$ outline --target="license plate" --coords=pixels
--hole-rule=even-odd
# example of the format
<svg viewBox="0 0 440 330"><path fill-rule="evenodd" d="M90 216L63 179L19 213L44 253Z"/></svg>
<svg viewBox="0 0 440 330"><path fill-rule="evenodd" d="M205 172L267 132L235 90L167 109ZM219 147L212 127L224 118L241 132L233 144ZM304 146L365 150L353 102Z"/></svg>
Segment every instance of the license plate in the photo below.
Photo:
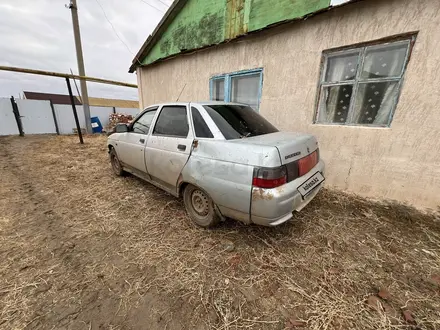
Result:
<svg viewBox="0 0 440 330"><path fill-rule="evenodd" d="M325 179L321 173L317 172L300 186L299 185L298 190L302 196L303 197L304 197L310 193L325 180Z"/></svg>

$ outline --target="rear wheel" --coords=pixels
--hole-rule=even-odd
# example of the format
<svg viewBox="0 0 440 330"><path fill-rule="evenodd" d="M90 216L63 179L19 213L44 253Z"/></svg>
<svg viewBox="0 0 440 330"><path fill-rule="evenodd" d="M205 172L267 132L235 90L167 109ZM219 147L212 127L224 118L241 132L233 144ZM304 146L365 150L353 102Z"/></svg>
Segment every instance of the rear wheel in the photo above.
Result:
<svg viewBox="0 0 440 330"><path fill-rule="evenodd" d="M120 162L116 152L114 148L113 147L110 151L110 160L113 172L118 176L122 176L125 173Z"/></svg>
<svg viewBox="0 0 440 330"><path fill-rule="evenodd" d="M193 221L198 225L202 227L207 228L212 227L216 225L220 222L220 218L216 213L214 204L212 200L207 193L199 188L192 185L185 186L185 189L183 195L184 203L188 214Z"/></svg>

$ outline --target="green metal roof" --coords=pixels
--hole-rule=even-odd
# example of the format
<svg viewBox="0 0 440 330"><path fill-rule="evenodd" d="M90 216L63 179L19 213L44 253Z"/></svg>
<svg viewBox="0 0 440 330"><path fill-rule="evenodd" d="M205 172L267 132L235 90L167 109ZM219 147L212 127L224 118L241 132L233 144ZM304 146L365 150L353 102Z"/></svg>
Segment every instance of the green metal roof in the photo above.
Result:
<svg viewBox="0 0 440 330"><path fill-rule="evenodd" d="M339 4L349 2L353 0L175 0L166 13L156 28L146 41L139 51L132 63L129 72L134 72L137 66L145 66L179 54L204 48L229 41L243 35L254 32L282 23L306 17L330 9L335 1Z"/></svg>

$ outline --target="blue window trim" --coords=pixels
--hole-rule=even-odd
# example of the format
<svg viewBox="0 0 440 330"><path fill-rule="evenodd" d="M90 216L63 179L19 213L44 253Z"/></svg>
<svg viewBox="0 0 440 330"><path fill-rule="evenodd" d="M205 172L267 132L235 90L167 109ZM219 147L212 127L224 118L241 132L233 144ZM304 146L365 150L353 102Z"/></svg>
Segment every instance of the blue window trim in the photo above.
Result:
<svg viewBox="0 0 440 330"><path fill-rule="evenodd" d="M259 111L262 94L263 82L263 68L255 68L257 69L243 70L239 71L225 74L218 75L211 77L209 86L210 90L210 99L213 101L214 81L220 79L224 79L224 102L231 102L231 90L232 86L231 81L234 77L250 75L260 74L260 79L258 95L258 100L257 104L258 108L256 109L257 113Z"/></svg>

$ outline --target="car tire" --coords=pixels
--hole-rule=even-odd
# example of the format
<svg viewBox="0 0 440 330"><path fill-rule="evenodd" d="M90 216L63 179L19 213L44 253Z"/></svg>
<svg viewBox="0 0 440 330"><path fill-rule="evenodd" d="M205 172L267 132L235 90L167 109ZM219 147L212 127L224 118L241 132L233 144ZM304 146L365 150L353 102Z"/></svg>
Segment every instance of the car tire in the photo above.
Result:
<svg viewBox="0 0 440 330"><path fill-rule="evenodd" d="M125 172L122 168L122 166L120 162L115 149L113 148L111 148L110 153L110 160L113 172L118 176L122 176L126 173Z"/></svg>
<svg viewBox="0 0 440 330"><path fill-rule="evenodd" d="M183 198L186 210L190 218L199 226L204 228L208 228L216 226L221 220L215 209L215 204L206 192L199 188L189 184L185 188L183 194Z"/></svg>

